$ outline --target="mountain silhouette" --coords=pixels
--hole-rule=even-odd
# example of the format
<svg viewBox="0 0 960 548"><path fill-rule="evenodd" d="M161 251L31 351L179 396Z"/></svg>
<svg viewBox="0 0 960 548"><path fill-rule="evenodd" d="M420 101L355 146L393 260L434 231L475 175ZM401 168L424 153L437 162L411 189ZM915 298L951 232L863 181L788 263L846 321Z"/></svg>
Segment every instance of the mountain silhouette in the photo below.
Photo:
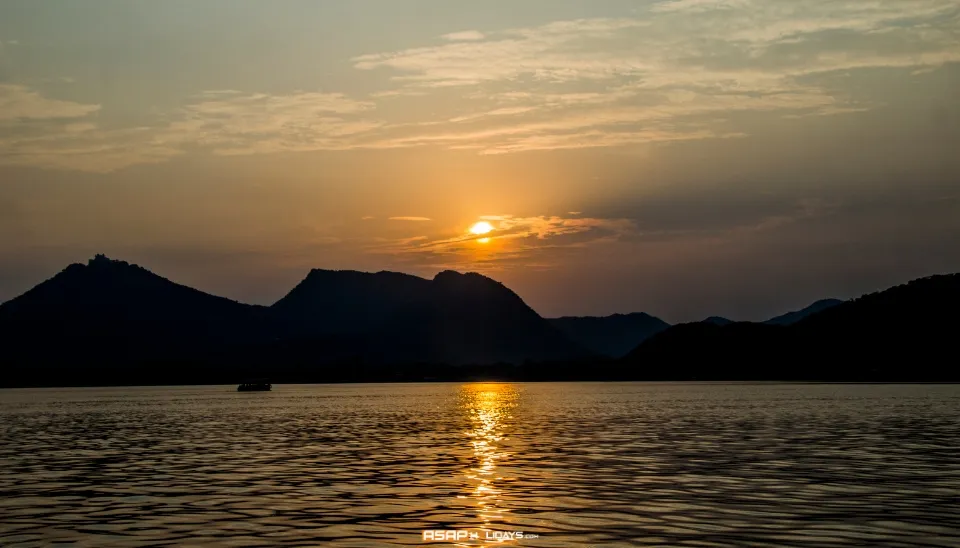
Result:
<svg viewBox="0 0 960 548"><path fill-rule="evenodd" d="M270 308L284 320L293 334L307 336L368 333L382 328L401 308L426 297L431 281L407 274L385 271L374 273L313 269L303 281Z"/></svg>
<svg viewBox="0 0 960 548"><path fill-rule="evenodd" d="M633 313L629 314L617 314L601 317L562 317L547 320L570 339L584 348L600 355L617 358L624 356L647 338L668 328L669 324L658 318L645 313Z"/></svg>
<svg viewBox="0 0 960 548"><path fill-rule="evenodd" d="M956 337L960 304L960 273L924 278L845 302L803 319L789 328L794 333L794 344L806 356L822 355L829 352L839 359L850 360L852 376L867 374L880 378L896 377L906 370L919 377L934 377L942 369L960 381L960 372L949 357L956 352ZM817 363L823 374L830 373L830 367L824 359Z"/></svg>
<svg viewBox="0 0 960 548"><path fill-rule="evenodd" d="M823 299L817 301L803 309L786 313L767 320L763 323L770 325L791 325L803 319L808 316L835 306L844 301L837 299Z"/></svg>
<svg viewBox="0 0 960 548"><path fill-rule="evenodd" d="M586 356L586 353L524 303L520 297L501 283L479 274L445 271L436 275L422 296L400 308L376 335L382 350L376 359L394 362L424 361L457 364L560 360Z"/></svg>
<svg viewBox="0 0 960 548"><path fill-rule="evenodd" d="M573 359L588 355L500 283L478 274L440 273L432 281L400 273L315 270L272 307L253 306L214 296L170 281L139 266L97 255L86 264L72 264L60 273L0 307L0 342L8 376L40 369L79 375L93 370L129 378L135 372L147 381L155 371L159 376L216 379L227 373L259 377L283 371L297 375L320 374L324 368L358 364L480 364Z"/></svg>
<svg viewBox="0 0 960 548"><path fill-rule="evenodd" d="M727 325L734 323L734 321L723 317L715 316L711 316L699 322L702 323L720 326Z"/></svg>
<svg viewBox="0 0 960 548"><path fill-rule="evenodd" d="M720 324L703 321L676 325L647 339L625 357L624 362L630 366L644 369L636 372L651 380L753 380L767 378L780 364L780 355L789 348L784 327L748 322L735 322Z"/></svg>
<svg viewBox="0 0 960 548"><path fill-rule="evenodd" d="M113 361L155 361L187 354L204 354L233 345L271 339L279 334L266 308L243 304L174 283L139 266L97 255L86 264L72 264L56 275L18 297L0 305L0 335L5 355L14 362L36 364L68 360L72 363L103 363Z"/></svg>
<svg viewBox="0 0 960 548"><path fill-rule="evenodd" d="M711 325L704 322L674 326L646 340L624 358L623 365L629 368L648 367L647 376L653 378L719 380L751 379L836 380L887 380L960 378L955 366L947 366L943 359L955 351L954 337L958 323L957 311L960 306L960 273L924 278L829 307L789 325L760 324L743 322L724 325Z"/></svg>
<svg viewBox="0 0 960 548"><path fill-rule="evenodd" d="M138 266L98 255L85 264L74 264L0 307L0 385L235 383L246 378L269 378L275 382L331 382L499 379L506 380L816 380L847 381L960 380L960 373L952 362L960 297L960 274L933 276L822 308L788 324L708 321L669 326L646 314L545 320L505 285L479 274L443 271L430 280L402 274L315 270L272 307L247 305L180 285ZM603 359L598 349L619 349L631 338L648 337L621 359Z"/></svg>

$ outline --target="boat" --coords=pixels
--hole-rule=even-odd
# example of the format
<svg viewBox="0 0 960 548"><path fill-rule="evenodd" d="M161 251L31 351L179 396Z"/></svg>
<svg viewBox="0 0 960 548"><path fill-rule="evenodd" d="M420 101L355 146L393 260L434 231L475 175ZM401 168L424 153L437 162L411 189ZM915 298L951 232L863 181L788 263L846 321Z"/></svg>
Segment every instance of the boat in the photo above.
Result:
<svg viewBox="0 0 960 548"><path fill-rule="evenodd" d="M263 382L250 382L240 384L237 389L238 392L249 391L271 391L273 386L269 383Z"/></svg>

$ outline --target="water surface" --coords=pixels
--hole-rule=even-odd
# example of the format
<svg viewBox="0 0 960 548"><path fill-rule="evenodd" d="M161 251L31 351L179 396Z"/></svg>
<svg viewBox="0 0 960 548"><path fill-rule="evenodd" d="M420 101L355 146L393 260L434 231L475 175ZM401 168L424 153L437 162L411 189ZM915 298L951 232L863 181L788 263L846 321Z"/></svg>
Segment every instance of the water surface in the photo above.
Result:
<svg viewBox="0 0 960 548"><path fill-rule="evenodd" d="M423 529L465 529L535 533L540 538L512 541L516 546L960 546L960 386L598 383L424 384L277 386L270 393L237 393L234 386L1 390L0 395L0 546L47 546L58 541L93 547L157 545L222 546L421 546Z"/></svg>

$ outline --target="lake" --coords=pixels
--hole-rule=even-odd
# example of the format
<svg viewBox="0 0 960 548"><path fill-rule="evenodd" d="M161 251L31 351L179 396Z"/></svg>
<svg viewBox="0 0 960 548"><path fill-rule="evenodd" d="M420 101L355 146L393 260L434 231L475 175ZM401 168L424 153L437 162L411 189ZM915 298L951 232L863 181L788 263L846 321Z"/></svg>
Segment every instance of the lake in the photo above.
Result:
<svg viewBox="0 0 960 548"><path fill-rule="evenodd" d="M627 383L437 384L281 385L266 393L237 393L234 386L40 389L0 390L0 546L46 546L59 541L90 547L154 545L225 546L442 546L429 540L438 535L468 535L460 546L496 544L487 536L523 532L505 543L518 546L960 546L960 385L691 384Z"/></svg>

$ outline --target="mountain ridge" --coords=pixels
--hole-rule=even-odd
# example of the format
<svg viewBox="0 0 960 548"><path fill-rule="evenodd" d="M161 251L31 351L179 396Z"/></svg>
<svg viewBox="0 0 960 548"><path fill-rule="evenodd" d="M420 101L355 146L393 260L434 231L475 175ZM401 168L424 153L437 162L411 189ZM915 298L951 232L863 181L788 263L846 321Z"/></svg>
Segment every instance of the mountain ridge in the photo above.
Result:
<svg viewBox="0 0 960 548"><path fill-rule="evenodd" d="M386 271L374 273L312 269L300 283L270 307L244 304L178 284L139 266L98 255L85 264L76 263L0 307L0 339L12 349L7 355L24 364L45 361L64 363L76 360L71 348L86 355L96 354L102 362L147 359L151 361L174 360L189 356L198 361L211 356L233 356L242 361L255 354L265 361L288 358L308 365L348 359L370 362L493 363L582 357L587 354L539 316L518 295L499 282L477 273L440 272L430 280L406 274ZM30 351L42 347L61 347L63 352Z"/></svg>
<svg viewBox="0 0 960 548"><path fill-rule="evenodd" d="M0 385L99 383L218 382L243 376L274 376L296 382L491 378L505 380L958 380L960 371L940 363L951 352L960 304L960 273L926 277L833 305L783 325L760 322L695 322L670 326L647 313L544 319L503 283L477 273L442 272L430 279L386 271L374 273L312 269L301 283L271 307L245 304L173 282L142 267L98 255L86 263L74 263L19 296L0 305ZM624 341L645 337L621 358L602 358L597 345ZM597 324L598 340L561 330L563 322ZM646 335L635 328L644 322L657 330Z"/></svg>
<svg viewBox="0 0 960 548"><path fill-rule="evenodd" d="M645 312L635 312L626 314L614 314L607 316L567 316L547 319L551 324L581 346L598 354L614 358L620 358L652 335L670 327L668 323Z"/></svg>
<svg viewBox="0 0 960 548"><path fill-rule="evenodd" d="M789 325L798 322L806 317L820 312L842 303L844 301L840 299L830 298L824 298L816 301L801 309L788 312L761 322L770 325Z"/></svg>
<svg viewBox="0 0 960 548"><path fill-rule="evenodd" d="M790 325L741 322L721 326L702 323L673 326L642 343L623 359L626 367L638 367L648 363L677 363L683 366L672 371L652 371L651 375L658 378L715 380L798 379L897 379L906 375L898 369L909 362L909 376L937 378L942 357L953 349L951 341L957 325L956 311L960 305L960 273L926 277L840 303L809 315ZM737 371L720 371L715 366L720 363L736 363ZM960 373L955 369L946 376L959 377ZM840 362L844 365L842 370L834 370Z"/></svg>

